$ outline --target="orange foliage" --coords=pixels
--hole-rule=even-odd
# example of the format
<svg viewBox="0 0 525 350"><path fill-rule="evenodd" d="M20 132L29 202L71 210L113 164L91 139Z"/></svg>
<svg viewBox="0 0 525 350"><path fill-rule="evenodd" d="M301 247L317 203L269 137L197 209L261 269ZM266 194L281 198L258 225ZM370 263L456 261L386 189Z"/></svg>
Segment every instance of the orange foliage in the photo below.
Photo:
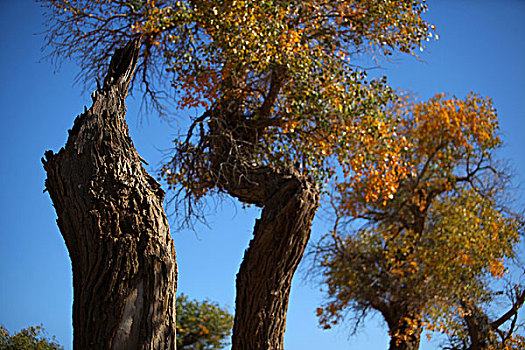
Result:
<svg viewBox="0 0 525 350"><path fill-rule="evenodd" d="M359 229L347 227L353 234L343 234L340 227L323 239L318 247L318 266L323 272L323 278L328 290L328 301L317 312L321 325L339 323L345 308L350 307L359 312L369 307L379 310L386 316L388 308L399 310L399 304L414 312L410 320L422 319L421 328L455 335L459 321L465 316L461 301L480 303L490 299L492 291L489 282L504 276L506 272L505 263L512 258L523 231L524 219L508 211L499 200L505 191L506 177L490 157L501 144L498 134L497 116L490 100L471 93L464 100L440 94L425 102L416 102L404 97L388 111L400 121L397 128L391 127L400 142L395 154L398 167L382 168L388 163L379 158L373 158L367 169L382 169L383 176L393 169L392 188L383 188L385 179L378 179L373 171L340 183L337 188L336 208L338 220L361 219L366 223ZM401 340L411 334L391 334ZM367 161L357 157L357 165Z"/></svg>
<svg viewBox="0 0 525 350"><path fill-rule="evenodd" d="M370 202L393 195L398 180L405 170L398 153L403 146L396 140L390 116L385 113L384 106L395 98L384 81L365 82L366 74L353 67L353 53L366 51L387 55L397 51L412 53L433 36L433 27L421 18L426 9L425 1L412 0L392 1L359 0L329 1L322 0L296 1L250 0L192 1L144 0L133 1L101 0L54 1L47 0L43 3L52 11L51 22L57 25L50 29L50 45L56 45L58 55L78 54L86 68L97 71L104 67L103 61L119 42L140 35L144 43L139 70L151 97L158 96L150 90L149 72L158 72L158 77L168 78L176 95L175 105L179 108L202 108L216 111L233 100L242 105L248 118L267 126L257 132L260 136L251 159L246 163L273 166L301 165L302 170L322 184L340 172L350 183L365 178L375 179L369 195ZM206 170L209 166L188 151L179 161L166 164L163 174L170 185L185 188L195 199L210 191ZM206 151L201 151L199 157L206 159ZM209 130L204 128L202 135L206 137ZM189 140L199 143L199 137ZM377 158L385 163L373 162Z"/></svg>

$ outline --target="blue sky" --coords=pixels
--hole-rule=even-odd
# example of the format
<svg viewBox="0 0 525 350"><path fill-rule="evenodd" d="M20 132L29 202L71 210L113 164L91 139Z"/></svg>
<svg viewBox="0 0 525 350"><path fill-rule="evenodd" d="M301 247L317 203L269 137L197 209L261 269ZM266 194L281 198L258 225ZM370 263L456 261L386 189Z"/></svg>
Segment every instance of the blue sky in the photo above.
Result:
<svg viewBox="0 0 525 350"><path fill-rule="evenodd" d="M73 83L77 68L73 63L65 63L57 73L49 62L41 60L42 36L35 34L43 31L41 9L32 0L0 0L0 69L2 81L0 88L0 189L0 322L11 330L42 323L68 350L72 346L71 314L72 294L71 269L68 255L55 222L56 216L48 195L43 193L45 175L40 160L45 150L52 149L56 151L65 144L67 130L85 105L90 106L89 93ZM440 40L430 42L420 61L403 55L394 63L385 63L384 68L373 73L387 75L392 86L412 90L424 99L442 91L462 97L471 91L490 96L498 110L505 147L500 156L510 159L514 166L517 182L525 182L525 1L515 0L431 0L427 19L436 25ZM234 201L226 201L210 211L210 227L196 226L197 233L191 231L173 232L179 263L179 291L198 299L209 298L233 310L235 275L250 238L257 210L242 210ZM287 349L346 349L351 348L386 349L388 342L387 332L378 317L372 319L357 337L348 338L348 330L343 327L326 332L318 328L314 310L323 299L318 287L300 271L295 277L290 303L285 344ZM139 152L151 165L150 171L157 167L163 155L158 150L168 148L177 130L153 117L138 117L138 100L128 99L128 121L132 137ZM326 224L317 219L312 236L314 242L325 230ZM436 344L424 344L423 349L434 349Z"/></svg>

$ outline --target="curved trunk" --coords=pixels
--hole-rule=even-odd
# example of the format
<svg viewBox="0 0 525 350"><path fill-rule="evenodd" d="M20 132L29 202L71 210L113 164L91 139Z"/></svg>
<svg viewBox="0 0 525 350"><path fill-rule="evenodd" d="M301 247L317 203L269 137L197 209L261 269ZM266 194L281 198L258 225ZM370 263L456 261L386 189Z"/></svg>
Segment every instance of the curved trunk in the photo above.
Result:
<svg viewBox="0 0 525 350"><path fill-rule="evenodd" d="M251 117L242 115L242 103L232 103L232 109L225 108L212 117L209 124L211 129L210 146L213 154L211 179L223 191L245 203L253 204L263 208L261 218L256 221L254 235L244 256L236 281L236 305L232 341L232 350L260 350L265 349L282 350L288 304L292 279L302 257L310 236L312 222L318 205L319 194L312 180L291 167L276 168L255 164L253 153L259 138L259 129L251 125ZM227 109L231 113L223 113Z"/></svg>
<svg viewBox="0 0 525 350"><path fill-rule="evenodd" d="M76 118L65 147L56 154L47 150L43 164L47 173L46 186L57 212L57 222L69 252L72 263L74 296L73 311L74 349L175 349L175 297L177 273L173 241L170 237L168 223L162 207L164 193L157 182L142 167L140 157L134 147L124 118L126 109L124 102L136 63L140 43L135 41L114 53L103 87L93 93L93 106Z"/></svg>
<svg viewBox="0 0 525 350"><path fill-rule="evenodd" d="M291 286L292 278L302 257L310 236L311 226L318 204L318 194L314 187L303 177L293 172L285 174L274 171L267 175L273 176L276 190L264 203L261 218L257 220L254 231L254 237L245 253L236 281L236 309L232 340L232 350L283 349L283 337L285 329L286 314Z"/></svg>

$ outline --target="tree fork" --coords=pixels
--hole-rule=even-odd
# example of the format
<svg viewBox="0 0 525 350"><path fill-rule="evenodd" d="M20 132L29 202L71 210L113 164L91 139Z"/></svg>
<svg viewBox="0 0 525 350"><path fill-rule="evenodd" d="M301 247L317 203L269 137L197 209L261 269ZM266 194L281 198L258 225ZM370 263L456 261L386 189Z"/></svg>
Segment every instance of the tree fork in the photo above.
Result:
<svg viewBox="0 0 525 350"><path fill-rule="evenodd" d="M47 174L45 183L57 213L57 222L66 245L72 262L74 295L73 310L74 349L176 349L175 298L177 275L176 258L173 241L170 236L168 222L162 206L164 192L154 178L147 173L129 135L125 117L125 99L137 62L140 44L136 39L114 54L103 86L92 94L93 106L76 118L65 146L56 154L48 150L42 160Z"/></svg>

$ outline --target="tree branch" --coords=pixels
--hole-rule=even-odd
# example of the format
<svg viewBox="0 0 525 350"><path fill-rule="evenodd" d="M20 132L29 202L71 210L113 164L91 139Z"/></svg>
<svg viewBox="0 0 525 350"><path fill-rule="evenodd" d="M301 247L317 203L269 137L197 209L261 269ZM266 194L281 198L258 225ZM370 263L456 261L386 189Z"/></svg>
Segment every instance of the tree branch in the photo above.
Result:
<svg viewBox="0 0 525 350"><path fill-rule="evenodd" d="M508 311L495 321L494 321L489 325L494 329L496 329L506 322L512 317L517 314L519 310L523 305L525 301L525 289L520 293L518 293L517 298L517 299L513 304L513 305Z"/></svg>

